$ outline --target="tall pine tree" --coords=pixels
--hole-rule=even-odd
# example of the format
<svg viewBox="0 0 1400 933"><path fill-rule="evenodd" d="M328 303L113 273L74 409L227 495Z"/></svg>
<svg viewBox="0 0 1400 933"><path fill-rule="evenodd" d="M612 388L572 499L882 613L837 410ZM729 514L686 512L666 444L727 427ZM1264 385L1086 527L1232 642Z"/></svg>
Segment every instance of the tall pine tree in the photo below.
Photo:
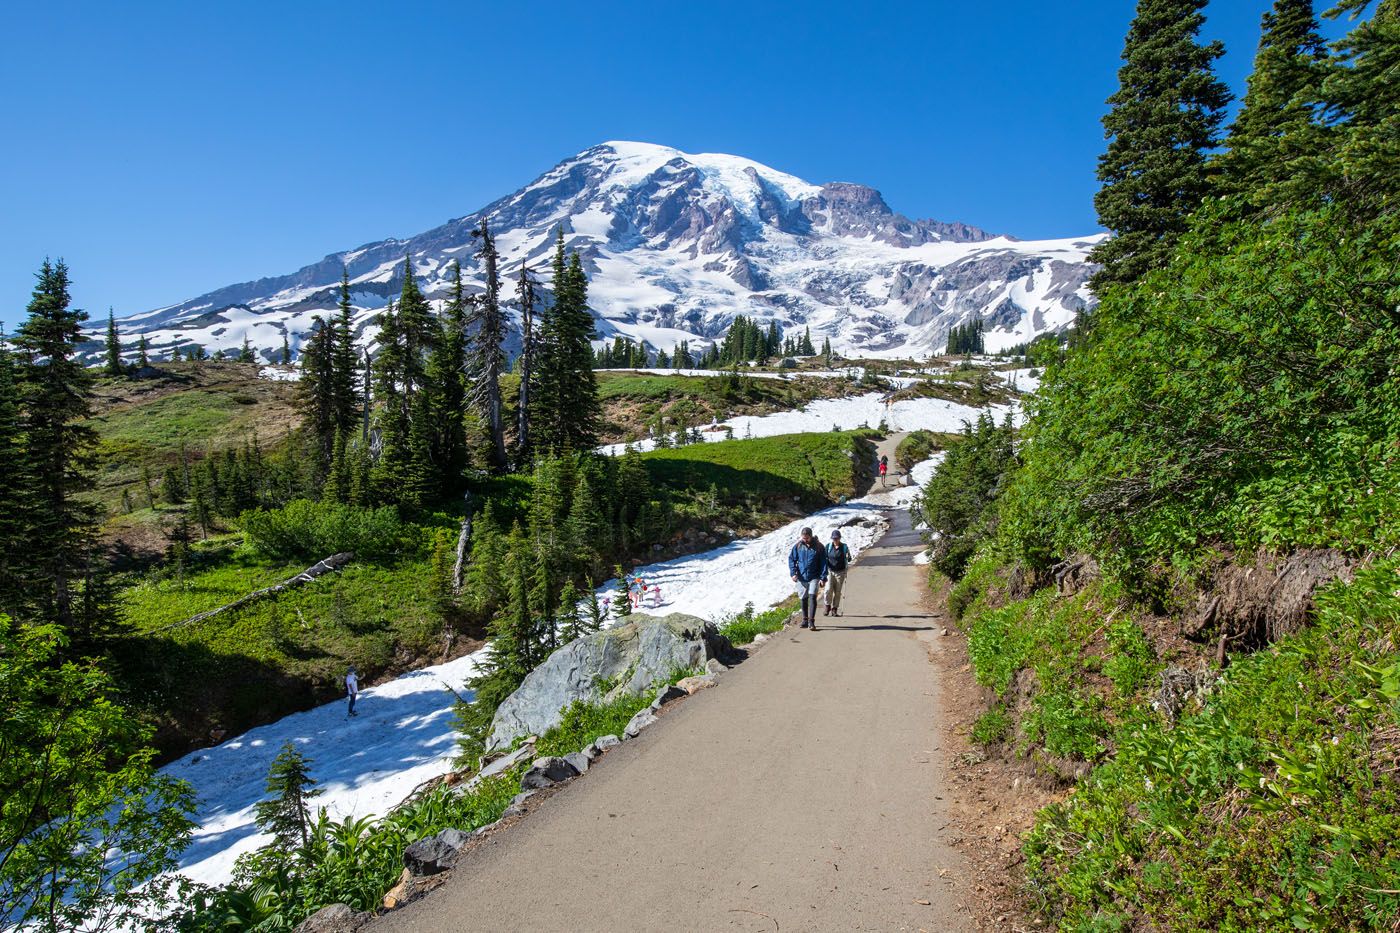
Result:
<svg viewBox="0 0 1400 933"><path fill-rule="evenodd" d="M557 235L554 263L554 299L541 316L539 347L539 365L536 370L532 402L535 411L532 425L537 449L553 448L557 451L586 450L595 446L601 418L592 346L596 334L593 319L587 305L587 280L576 252L566 258L562 228Z"/></svg>
<svg viewBox="0 0 1400 933"><path fill-rule="evenodd" d="M44 260L25 320L13 341L24 357L22 392L25 435L33 487L35 509L26 545L35 568L35 598L39 617L66 626L78 642L90 648L102 620L80 614L79 581L91 576L97 557L94 547L96 512L81 496L91 487L90 466L95 433L89 425L91 378L76 354L87 313L71 308L69 273L62 259L54 263Z"/></svg>
<svg viewBox="0 0 1400 933"><path fill-rule="evenodd" d="M452 287L444 312L440 334L428 363L427 376L428 409L431 433L431 458L437 468L440 494L445 495L456 493L467 466L467 441L463 418L467 388L467 303L461 277L460 264L454 261L452 268Z"/></svg>
<svg viewBox="0 0 1400 933"><path fill-rule="evenodd" d="M1366 216L1393 210L1400 193L1400 109L1395 102L1400 99L1400 0L1380 0L1371 19L1359 23L1337 46L1338 60L1325 79L1322 94L1329 118L1339 125L1340 143L1337 155L1337 198L1355 214ZM1327 15L1360 17L1374 0L1343 0Z"/></svg>
<svg viewBox="0 0 1400 933"><path fill-rule="evenodd" d="M335 427L348 436L358 428L361 415L358 386L359 368L359 356L354 337L353 310L348 273L348 269L343 266L337 317L334 324L331 380Z"/></svg>
<svg viewBox="0 0 1400 933"><path fill-rule="evenodd" d="M1313 116L1326 72L1327 53L1310 0L1276 0L1272 9L1263 15L1260 42L1241 109L1226 138L1227 149L1216 162L1219 186L1223 192L1243 195L1257 205L1276 205L1295 198L1316 174L1306 167L1319 156L1327 132Z"/></svg>
<svg viewBox="0 0 1400 933"><path fill-rule="evenodd" d="M1197 40L1207 0L1140 0L1123 49L1118 91L1109 98L1110 110L1103 120L1109 147L1099 161L1098 178L1104 184L1094 199L1100 222L1114 234L1096 247L1089 258L1103 266L1093 279L1095 289L1135 281L1148 271L1165 265L1176 242L1210 188L1205 154L1217 144L1217 132L1231 94L1213 72L1213 62L1224 53L1220 42L1202 44Z"/></svg>
<svg viewBox="0 0 1400 933"><path fill-rule="evenodd" d="M106 353L105 368L106 375L121 376L124 370L121 357L120 339L112 310L109 308L105 346Z"/></svg>
<svg viewBox="0 0 1400 933"><path fill-rule="evenodd" d="M507 464L500 378L505 370L506 359L504 346L507 326L500 304L500 286L497 251L487 221L483 218L479 229L472 234L481 241L477 256L481 260L485 287L484 293L474 301L468 324L470 334L469 369L471 376L471 402L488 434L487 462L494 471L504 470Z"/></svg>
<svg viewBox="0 0 1400 933"><path fill-rule="evenodd" d="M24 443L19 384L14 359L0 339L0 613L17 618L30 601L29 583L32 573L32 557L28 544L30 526L33 521L34 484Z"/></svg>

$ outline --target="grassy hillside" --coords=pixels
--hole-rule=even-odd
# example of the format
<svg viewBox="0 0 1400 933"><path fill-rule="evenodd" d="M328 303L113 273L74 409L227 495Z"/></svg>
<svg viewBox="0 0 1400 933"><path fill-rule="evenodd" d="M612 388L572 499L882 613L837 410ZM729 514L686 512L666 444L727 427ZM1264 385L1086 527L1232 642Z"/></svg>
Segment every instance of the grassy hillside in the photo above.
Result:
<svg viewBox="0 0 1400 933"><path fill-rule="evenodd" d="M849 431L734 440L651 451L642 455L654 483L678 495L703 492L714 487L725 500L795 498L806 508L814 508L854 494L862 487L862 468L871 461L870 431Z"/></svg>
<svg viewBox="0 0 1400 933"><path fill-rule="evenodd" d="M158 493L161 476L167 467L180 464L181 450L192 460L257 442L266 453L276 451L301 420L295 406L295 383L258 378L258 366L227 361L158 364L152 378L98 378L94 391L92 426L98 434L94 496L108 516L107 534L137 551L159 551L165 544L162 528L175 520L163 507ZM152 482L149 496L145 478Z"/></svg>
<svg viewBox="0 0 1400 933"><path fill-rule="evenodd" d="M712 376L681 376L615 372L598 373L600 395L604 408L604 441L611 442L635 440L647 435L650 428L673 431L683 424L687 426L705 425L740 415L757 415L799 408L816 399L842 396L860 391L850 380L809 377L786 379L731 377L722 373Z"/></svg>

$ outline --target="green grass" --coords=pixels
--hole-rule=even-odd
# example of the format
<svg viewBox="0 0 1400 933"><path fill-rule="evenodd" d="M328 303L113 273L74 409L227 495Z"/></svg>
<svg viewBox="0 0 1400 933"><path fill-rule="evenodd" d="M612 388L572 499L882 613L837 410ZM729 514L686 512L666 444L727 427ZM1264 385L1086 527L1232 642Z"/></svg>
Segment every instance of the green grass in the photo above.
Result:
<svg viewBox="0 0 1400 933"><path fill-rule="evenodd" d="M256 432L265 452L271 452L300 420L294 406L295 384L259 379L255 366L230 362L159 364L161 376L153 379L99 378L94 389L94 413L89 423L97 433L95 489L99 502L111 512L117 512L125 490L135 506L148 505L142 480L143 470L149 470L157 487L165 467L178 462L182 445L191 458L246 444Z"/></svg>
<svg viewBox="0 0 1400 933"><path fill-rule="evenodd" d="M746 497L769 499L780 496L799 497L804 504L826 503L856 494L861 466L873 458L868 431L850 431L815 434L801 434L708 443L651 451L642 455L654 484L664 486L678 494L716 487L721 495L731 500Z"/></svg>
<svg viewBox="0 0 1400 933"><path fill-rule="evenodd" d="M756 614L750 604L742 612L720 626L720 633L734 645L743 645L751 643L758 634L770 634L781 630L788 619L797 608L797 597L791 597L773 608Z"/></svg>
<svg viewBox="0 0 1400 933"><path fill-rule="evenodd" d="M1010 730L1011 726L1011 720L1005 709L1000 706L995 706L981 715L973 724L970 735L971 739L976 743L984 745L996 744L1004 739Z"/></svg>

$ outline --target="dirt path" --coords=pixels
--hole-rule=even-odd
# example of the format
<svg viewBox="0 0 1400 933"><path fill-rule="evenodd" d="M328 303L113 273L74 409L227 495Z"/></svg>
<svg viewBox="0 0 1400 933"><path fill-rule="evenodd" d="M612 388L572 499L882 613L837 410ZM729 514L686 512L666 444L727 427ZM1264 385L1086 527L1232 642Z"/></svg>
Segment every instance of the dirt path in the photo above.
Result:
<svg viewBox="0 0 1400 933"><path fill-rule="evenodd" d="M919 545L906 512L892 512L893 530L864 553L847 580L847 616L820 620L818 632L783 631L712 689L670 707L657 725L608 754L589 773L544 801L517 825L492 835L465 855L444 887L373 924L375 931L558 930L905 930L956 931L974 928L961 903L970 893L966 863L949 842L941 710L929 654L941 650L934 623L921 607L918 571L910 562Z"/></svg>

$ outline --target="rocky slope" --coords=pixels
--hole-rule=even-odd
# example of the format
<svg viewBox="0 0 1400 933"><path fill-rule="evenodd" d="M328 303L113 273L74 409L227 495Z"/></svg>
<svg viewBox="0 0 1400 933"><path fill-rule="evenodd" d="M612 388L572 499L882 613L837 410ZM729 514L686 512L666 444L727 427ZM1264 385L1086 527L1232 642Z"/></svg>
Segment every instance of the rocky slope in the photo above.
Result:
<svg viewBox="0 0 1400 933"><path fill-rule="evenodd" d="M238 349L245 336L264 360L277 356L285 333L295 349L316 317L335 307L342 266L350 270L360 340L373 339L376 315L400 289L404 256L409 256L430 297L442 297L450 263L459 259L473 288L478 287L473 230L484 216L497 236L504 276L513 280L524 263L546 272L555 230L562 226L569 246L583 255L591 279L590 298L603 338L623 334L668 351L683 338L695 347L721 335L737 313L775 322L788 334L810 327L815 341L829 336L839 353L892 356L923 355L942 349L949 329L979 315L989 322L989 350L1066 328L1090 302L1086 253L1099 236L1026 243L963 224L910 219L891 210L877 190L843 181L818 186L744 158L720 154L689 154L654 144L609 141L567 159L519 190L475 212L408 239L388 239L331 255L290 274L227 286L187 301L125 319L121 331L128 342L143 332L161 358L176 344L198 343L210 352Z"/></svg>

